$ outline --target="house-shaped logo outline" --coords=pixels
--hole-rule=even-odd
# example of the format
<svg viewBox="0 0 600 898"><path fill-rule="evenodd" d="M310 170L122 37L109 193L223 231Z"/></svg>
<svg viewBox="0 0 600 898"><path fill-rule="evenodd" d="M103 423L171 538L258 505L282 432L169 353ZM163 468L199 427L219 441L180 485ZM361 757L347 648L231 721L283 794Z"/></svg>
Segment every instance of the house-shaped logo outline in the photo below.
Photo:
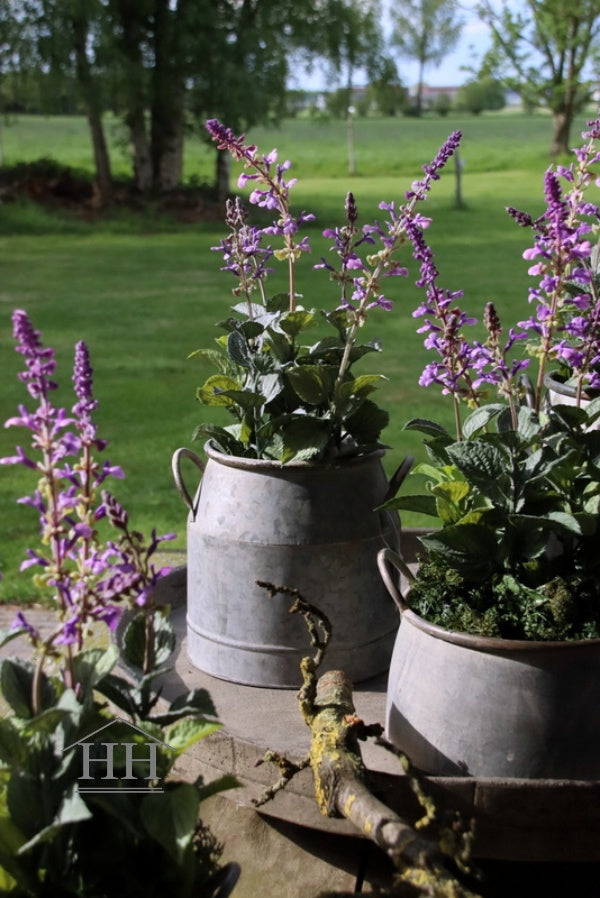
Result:
<svg viewBox="0 0 600 898"><path fill-rule="evenodd" d="M139 727L129 721L117 716L101 726L62 749L63 753L78 746L88 742L108 728L118 723L128 727L144 737L144 741L148 742L150 741L162 746L170 751L175 751L175 749L167 743L147 733ZM128 789L104 787L95 787L85 788L78 785L78 791L82 793L115 793L119 794L148 792L153 793L162 793L165 789L148 786L149 787L137 787Z"/></svg>

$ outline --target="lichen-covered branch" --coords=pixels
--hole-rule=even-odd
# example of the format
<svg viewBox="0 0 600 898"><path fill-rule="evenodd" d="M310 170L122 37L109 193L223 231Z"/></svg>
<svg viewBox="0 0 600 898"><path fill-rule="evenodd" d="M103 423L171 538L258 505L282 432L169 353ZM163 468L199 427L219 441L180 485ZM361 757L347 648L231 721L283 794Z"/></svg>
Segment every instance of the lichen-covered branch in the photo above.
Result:
<svg viewBox="0 0 600 898"><path fill-rule="evenodd" d="M265 789L261 796L257 799L253 799L252 803L257 808L274 798L277 793L286 787L288 783L295 775L308 766L310 762L308 757L297 763L291 761L283 755L270 749L256 762L255 767L265 763L270 763L278 767L280 772L280 778L273 784Z"/></svg>
<svg viewBox="0 0 600 898"><path fill-rule="evenodd" d="M310 764L314 777L316 801L322 814L329 817L344 817L351 821L361 833L376 843L393 861L399 872L399 883L410 884L417 890L412 894L437 898L474 898L474 894L463 887L445 865L449 855L463 870L464 857L454 833L442 833L437 840L425 837L415 827L391 810L369 790L368 772L363 763L359 742L371 736L382 737L382 727L378 724L368 726L357 716L352 696L352 684L342 671L329 671L317 679L317 672L331 635L330 623L322 612L303 599L298 590L257 581L274 596L280 593L294 597L291 613L301 613L307 622L315 657L304 657L301 662L302 682L298 695L301 714L311 733L311 744L308 758L297 766L270 752L264 759L277 763L282 774L278 783L264 794L270 798L285 785L298 769ZM426 812L422 823L429 823L435 816L435 809L415 778L414 790Z"/></svg>

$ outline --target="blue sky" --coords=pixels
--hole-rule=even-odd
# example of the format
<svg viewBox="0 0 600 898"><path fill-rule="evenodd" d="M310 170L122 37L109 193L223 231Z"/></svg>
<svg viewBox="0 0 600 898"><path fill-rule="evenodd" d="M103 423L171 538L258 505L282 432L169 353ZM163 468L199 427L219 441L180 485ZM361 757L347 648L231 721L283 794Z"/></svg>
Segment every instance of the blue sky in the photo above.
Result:
<svg viewBox="0 0 600 898"><path fill-rule="evenodd" d="M424 81L431 86L454 86L462 84L471 77L469 72L462 71L462 67L466 65L476 65L483 55L489 44L488 27L478 19L472 18L465 22L460 39L455 51L447 56L438 67L432 66L425 69ZM402 62L396 57L399 74L403 83L409 86L417 82L418 74L418 67L416 63Z"/></svg>
<svg viewBox="0 0 600 898"><path fill-rule="evenodd" d="M456 86L462 84L470 77L469 73L462 70L465 65L476 65L489 45L489 35L487 26L478 18L472 8L472 1L461 3L464 24L460 40L454 52L448 55L439 66L426 67L424 81L431 86ZM315 71L311 73L299 73L290 86L307 89L320 89L331 86L331 81L323 71ZM418 78L418 65L407 60L403 61L395 56L399 74L403 84L410 86L416 83ZM365 82L364 76L357 73L355 80L357 86Z"/></svg>

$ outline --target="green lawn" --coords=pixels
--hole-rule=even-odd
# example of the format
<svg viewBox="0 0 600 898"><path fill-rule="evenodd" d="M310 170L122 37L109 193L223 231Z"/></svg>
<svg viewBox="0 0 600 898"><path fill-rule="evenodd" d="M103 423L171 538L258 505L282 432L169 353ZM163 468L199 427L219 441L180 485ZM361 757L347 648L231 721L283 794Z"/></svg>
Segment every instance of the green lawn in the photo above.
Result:
<svg viewBox="0 0 600 898"><path fill-rule="evenodd" d="M478 116L427 117L421 120L401 117L384 119L372 118L354 120L357 178L366 177L404 175L412 178L424 162L431 158L450 132L460 128L465 134L461 154L467 172L511 171L515 168L536 170L547 163L552 121L547 114L526 115L512 111ZM343 121L301 118L286 121L281 125L254 129L250 137L266 152L277 145L281 158L293 159L295 173L302 177L347 177L347 126ZM92 171L93 158L85 119L75 117L13 116L1 123L1 145L5 165L47 157L77 168ZM196 123L195 129L185 142L184 179L213 180L214 154L204 138L204 123ZM111 151L111 162L115 175L130 175L126 135L120 121L107 117L105 128ZM584 117L579 117L573 130L572 142L576 143Z"/></svg>
<svg viewBox="0 0 600 898"><path fill-rule="evenodd" d="M218 332L213 324L225 314L231 297L229 276L219 271L220 257L209 251L224 231L219 222L180 226L149 218L122 217L96 225L55 218L28 205L0 206L1 329L0 352L4 384L0 396L0 415L4 421L26 397L16 378L21 358L11 349L10 316L13 308L25 308L48 344L57 348L62 404L69 407L72 347L79 338L88 342L94 366L101 435L111 441L105 455L126 469L127 480L111 484L140 529L179 532L177 547L185 546L185 509L174 488L170 471L170 457L177 447L190 444L195 425L209 414L195 402L194 391L207 372L185 358L193 349L209 345ZM266 151L277 144L294 162L300 181L295 191L297 206L317 211L318 222L310 231L314 257L306 260L299 278L305 304L331 308L335 301L324 272L314 272L310 266L329 249L319 229L341 222L345 191L354 190L363 221L376 214L379 200L400 199L411 180L420 175L420 166L449 131L461 125L465 131L463 191L466 209L454 209L454 179L451 166L426 205L435 220L428 233L445 286L466 291L465 306L478 317L485 302L493 299L509 324L528 315L526 264L520 256L529 239L503 212L510 204L535 212L542 209L542 181L549 130L546 117L491 117L476 119L356 121L360 177L351 179L344 175L343 156L345 136L344 123L288 122L280 130L251 134ZM451 425L450 407L436 391L419 389L416 382L427 357L411 314L418 295L409 279L395 282L396 308L389 314L376 309L368 326L369 334L382 338L384 354L365 358L362 371L380 371L389 378L378 398L393 416L385 437L390 447L385 464L390 473L408 453L423 456L419 437L402 431L402 422L415 415L437 418ZM31 597L30 572L17 573L25 548L37 541L35 513L14 502L35 487L29 470L3 466L0 470L0 564L5 578L0 584L0 599L11 600ZM4 128L5 159L36 158L44 141L56 158L88 168L82 121L29 119ZM0 431L0 455L12 454L16 443L26 442L27 434L13 429ZM198 177L209 172L212 158L198 141L190 153ZM30 135L19 142L19 127ZM190 466L190 485L198 478Z"/></svg>

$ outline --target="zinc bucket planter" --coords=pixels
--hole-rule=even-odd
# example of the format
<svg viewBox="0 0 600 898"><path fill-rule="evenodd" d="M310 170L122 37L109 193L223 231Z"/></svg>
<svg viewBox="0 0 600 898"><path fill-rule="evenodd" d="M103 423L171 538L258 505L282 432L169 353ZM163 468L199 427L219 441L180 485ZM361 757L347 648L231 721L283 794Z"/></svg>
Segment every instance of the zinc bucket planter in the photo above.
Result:
<svg viewBox="0 0 600 898"><path fill-rule="evenodd" d="M386 706L386 732L390 741L407 754L416 767L432 775L539 779L592 780L600 778L600 639L565 642L533 642L487 638L449 631L428 622L412 611L397 587L396 572L405 573L405 565L391 552L384 550L377 556L382 577L400 612L401 621L390 667Z"/></svg>
<svg viewBox="0 0 600 898"><path fill-rule="evenodd" d="M551 406L560 405L564 405L573 406L577 405L576 391L574 387L565 383L557 376L555 372L547 372L544 378L544 382L547 392L547 401ZM597 390L593 394L589 393L583 393L580 403L582 408L586 408L592 400L598 396ZM600 419L591 425L590 429L595 430L600 428Z"/></svg>
<svg viewBox="0 0 600 898"><path fill-rule="evenodd" d="M271 597L257 580L299 589L304 598L324 612L333 626L333 637L327 652L328 667L344 669L356 683L388 670L398 624L398 613L378 575L377 552L385 546L399 550L399 520L395 513L374 510L387 498L389 487L378 452L333 464L287 463L230 456L216 451L209 443L205 447L207 465L189 449L178 449L173 458L174 480L189 510L187 524L187 652L193 665L212 676L247 685L296 689L301 683L300 660L311 652L307 627L301 616L289 614L290 597ZM180 464L185 457L204 472L195 495L186 489Z"/></svg>

